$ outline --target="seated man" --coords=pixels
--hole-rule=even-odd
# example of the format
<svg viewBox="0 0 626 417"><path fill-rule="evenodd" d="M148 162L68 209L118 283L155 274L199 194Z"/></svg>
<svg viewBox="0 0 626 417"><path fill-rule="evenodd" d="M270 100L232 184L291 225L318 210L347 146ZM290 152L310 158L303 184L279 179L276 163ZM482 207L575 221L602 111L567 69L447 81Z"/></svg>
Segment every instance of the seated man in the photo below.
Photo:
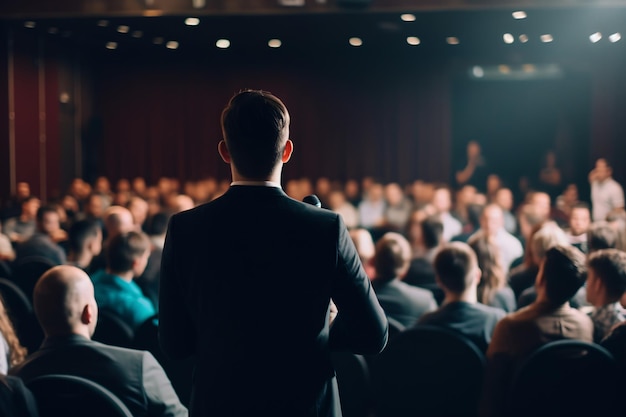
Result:
<svg viewBox="0 0 626 417"><path fill-rule="evenodd" d="M478 348L485 352L491 340L492 334L497 322L505 316L505 312L501 309L478 303L477 298L477 287L481 278L481 274L475 253L467 244L460 242L453 242L443 246L436 256L434 262L438 285L443 289L445 296L442 305L437 311L426 314L419 319L418 324L441 326L459 332L475 343Z"/></svg>
<svg viewBox="0 0 626 417"><path fill-rule="evenodd" d="M577 249L571 246L557 246L547 250L536 279L537 298L535 302L528 306L508 315L497 324L487 352L487 364L481 409L481 415L487 416L502 415L506 395L514 370L528 355L541 346L549 342L561 339L577 339L593 343L593 323L587 315L571 307L569 301L584 283L586 275L584 255Z"/></svg>
<svg viewBox="0 0 626 417"><path fill-rule="evenodd" d="M39 376L53 374L62 374L78 376L91 380L105 387L118 397L135 416L158 417L156 416L183 417L188 415L186 408L181 404L168 378L162 368L149 352L127 349L101 344L91 340L97 322L98 308L94 295L94 288L88 276L81 270L75 267L65 265L52 268L41 277L37 284L34 294L34 306L36 315L46 337L40 349L31 355L23 362L10 370L10 374L18 376L27 382Z"/></svg>
<svg viewBox="0 0 626 417"><path fill-rule="evenodd" d="M431 292L427 290L409 285L401 281L408 270L411 257L410 243L400 234L393 232L388 232L377 243L374 258L375 278L372 284L381 306L388 317L396 320L406 327L414 325L422 315L437 308L436 302Z"/></svg>
<svg viewBox="0 0 626 417"><path fill-rule="evenodd" d="M60 217L56 207L50 206L42 206L37 210L36 219L36 232L29 238L17 246L16 253L16 257L17 261L24 258L32 256L39 256L48 259L56 265L60 265L66 263L66 254L62 247L57 244L58 236L66 234L60 227Z"/></svg>
<svg viewBox="0 0 626 417"><path fill-rule="evenodd" d="M594 309L590 316L594 324L594 341L599 344L617 324L626 321L626 312L619 302L626 289L626 253L615 249L605 249L594 252L588 259L588 272L586 284L586 298L593 305Z"/></svg>
<svg viewBox="0 0 626 417"><path fill-rule="evenodd" d="M134 278L140 276L145 270L150 252L150 241L143 233L130 232L125 234L120 234L111 239L106 249L106 256L107 269L96 272L92 277L95 289L95 296L100 308L113 312L120 316L131 328L135 329L156 313L156 309L152 303L142 292L139 286L134 282Z"/></svg>
<svg viewBox="0 0 626 417"><path fill-rule="evenodd" d="M95 220L81 220L76 222L70 227L69 234L69 247L68 264L76 266L90 273L89 267L94 257L101 253L103 236L101 227Z"/></svg>

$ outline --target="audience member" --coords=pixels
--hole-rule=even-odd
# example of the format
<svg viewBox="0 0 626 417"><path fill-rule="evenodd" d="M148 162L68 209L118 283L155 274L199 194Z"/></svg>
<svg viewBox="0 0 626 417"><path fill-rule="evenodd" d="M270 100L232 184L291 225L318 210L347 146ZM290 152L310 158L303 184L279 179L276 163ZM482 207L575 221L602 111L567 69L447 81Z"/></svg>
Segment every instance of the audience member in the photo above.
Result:
<svg viewBox="0 0 626 417"><path fill-rule="evenodd" d="M482 272L480 281L478 285L477 292L478 301L483 304L499 308L507 312L515 311L516 307L516 300L513 290L508 286L507 279L498 247L490 240L484 237L477 236L470 239L468 243L471 248L476 254L478 261L478 266Z"/></svg>
<svg viewBox="0 0 626 417"><path fill-rule="evenodd" d="M59 235L61 230L60 223L59 214L55 206L42 206L37 210L36 219L36 233L31 236L28 240L19 244L16 249L16 259L19 260L27 257L36 256L42 257L50 260L56 265L60 265L66 263L66 252L55 242L54 237Z"/></svg>
<svg viewBox="0 0 626 417"><path fill-rule="evenodd" d="M423 250L420 255L413 256L407 273L403 280L406 283L415 286L423 287L435 292L438 287L436 281L435 271L433 267L433 262L437 253L444 242L443 237L443 224L438 216L430 216L418 223L419 231L419 237Z"/></svg>
<svg viewBox="0 0 626 417"><path fill-rule="evenodd" d="M480 349L485 352L491 340L492 334L497 322L505 316L505 311L479 303L477 297L477 287L481 279L481 271L478 266L476 255L467 244L460 242L453 242L443 245L435 258L434 265L438 283L445 293L445 297L441 306L438 310L424 315L418 320L418 324L441 326L456 331L469 338Z"/></svg>
<svg viewBox="0 0 626 417"><path fill-rule="evenodd" d="M130 198L127 207L131 214L133 218L134 229L139 232L144 230L144 226L148 215L148 203L144 199L140 197L135 196Z"/></svg>
<svg viewBox="0 0 626 417"><path fill-rule="evenodd" d="M514 206L514 202L512 190L508 188L499 188L495 193L494 200L493 202L499 206L503 210L504 226L505 230L514 236L518 233L518 229L517 220L515 216L512 211Z"/></svg>
<svg viewBox="0 0 626 417"><path fill-rule="evenodd" d="M412 204L408 198L404 194L402 189L398 183L389 183L384 188L385 207L384 214L384 225L387 229L398 232L405 229L413 209Z"/></svg>
<svg viewBox="0 0 626 417"><path fill-rule="evenodd" d="M376 250L374 258L374 264L376 272L376 277L372 283L380 304L387 315L407 327L414 325L422 315L437 308L436 302L431 292L421 288L416 288L401 281L408 269L411 258L411 250L408 242L401 234L390 232L382 236L376 244Z"/></svg>
<svg viewBox="0 0 626 417"><path fill-rule="evenodd" d="M367 276L371 279L374 279L376 274L373 263L373 259L375 254L375 245L371 234L367 229L361 228L357 228L349 231L350 236Z"/></svg>
<svg viewBox="0 0 626 417"><path fill-rule="evenodd" d="M586 254L588 252L587 239L587 232L591 224L591 216L588 204L580 202L572 207L571 206L569 218L569 228L567 232L568 241L572 245L578 248L582 252Z"/></svg>
<svg viewBox="0 0 626 417"><path fill-rule="evenodd" d="M361 202L358 207L360 223L361 227L371 229L383 226L385 221L385 210L386 206L384 198L384 190L382 184L375 182L369 186L363 200Z"/></svg>
<svg viewBox="0 0 626 417"><path fill-rule="evenodd" d="M620 304L620 299L626 290L626 253L616 249L603 249L595 252L589 256L586 286L586 298L593 305L594 309L590 316L594 324L594 341L599 344L610 332L619 323L626 321L626 311Z"/></svg>
<svg viewBox="0 0 626 417"><path fill-rule="evenodd" d="M329 193L328 200L328 205L331 210L341 216L346 226L350 229L352 229L359 226L359 218L357 209L347 200L345 194L340 190L334 190Z"/></svg>
<svg viewBox="0 0 626 417"><path fill-rule="evenodd" d="M4 224L4 232L9 238L11 242L18 243L24 242L36 232L36 216L41 204L40 200L34 196L29 196L24 198L21 204L21 213L18 217L8 218Z"/></svg>
<svg viewBox="0 0 626 417"><path fill-rule="evenodd" d="M21 344L16 333L11 320L6 309L5 304L1 296L0 297L0 375L6 375L9 369L21 363L24 359L26 357L27 351Z"/></svg>
<svg viewBox="0 0 626 417"><path fill-rule="evenodd" d="M587 232L587 253L590 254L598 250L616 248L618 237L617 231L606 221L598 221L591 224Z"/></svg>
<svg viewBox="0 0 626 417"><path fill-rule="evenodd" d="M617 208L624 208L624 194L622 186L612 178L612 168L606 159L600 158L596 160L595 167L589 174L588 178L591 186L592 217L594 221L606 220L606 216L613 210Z"/></svg>
<svg viewBox="0 0 626 417"><path fill-rule="evenodd" d="M435 186L432 204L443 225L443 239L447 242L452 240L452 238L461 234L463 227L462 223L451 214L450 210L452 206L451 193L448 187L443 185Z"/></svg>
<svg viewBox="0 0 626 417"><path fill-rule="evenodd" d="M37 318L45 334L45 339L40 349L27 357L23 363L11 369L11 374L18 376L27 382L39 376L54 374L64 374L82 377L93 381L103 386L119 398L129 409L134 416L159 417L183 417L188 415L186 408L181 404L169 380L162 368L149 352L128 349L101 344L90 340L95 330L98 314L98 306L94 297L94 288L88 276L80 269L70 266L58 266L45 273L36 285L34 295L34 305Z"/></svg>
<svg viewBox="0 0 626 417"><path fill-rule="evenodd" d="M123 234L119 234L110 240L105 250L107 268L93 274L92 278L95 289L95 297L101 309L113 312L123 319L131 328L136 329L149 318L156 314L155 306L142 292L139 286L134 282L134 278L140 276L145 270L150 252L150 246L149 239L144 234L136 232L130 232Z"/></svg>
<svg viewBox="0 0 626 417"><path fill-rule="evenodd" d="M0 261L4 261L11 262L15 259L16 255L13 246L9 237L2 233L2 227L0 222Z"/></svg>
<svg viewBox="0 0 626 417"><path fill-rule="evenodd" d="M478 191L483 192L486 190L487 177L490 172L486 160L482 154L480 144L476 141L469 141L466 148L467 154L466 165L460 170L456 171L455 177L458 187L467 184L474 186Z"/></svg>
<svg viewBox="0 0 626 417"><path fill-rule="evenodd" d="M585 280L585 257L578 249L568 246L555 246L548 250L537 277L537 300L529 306L508 315L497 323L492 340L487 351L487 366L480 415L485 416L503 416L506 396L514 370L529 354L539 347L554 340L565 339L577 339L593 343L593 323L587 315L571 307L568 300L574 296Z"/></svg>
<svg viewBox="0 0 626 417"><path fill-rule="evenodd" d="M539 172L538 178L538 182L541 188L545 190L549 194L551 198L555 198L557 194L560 190L562 181L561 170L558 168L556 154L553 150L548 150L545 155L544 162Z"/></svg>
<svg viewBox="0 0 626 417"><path fill-rule="evenodd" d="M76 222L70 227L69 234L69 245L68 264L75 266L89 273L94 271L89 270L93 259L101 253L103 236L101 226L94 220L81 220Z"/></svg>

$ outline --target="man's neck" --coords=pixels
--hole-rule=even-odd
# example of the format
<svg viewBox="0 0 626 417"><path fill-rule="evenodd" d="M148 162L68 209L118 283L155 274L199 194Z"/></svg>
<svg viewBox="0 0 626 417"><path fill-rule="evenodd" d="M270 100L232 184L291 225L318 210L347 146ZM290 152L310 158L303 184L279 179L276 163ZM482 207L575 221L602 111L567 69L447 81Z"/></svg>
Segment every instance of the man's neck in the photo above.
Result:
<svg viewBox="0 0 626 417"><path fill-rule="evenodd" d="M112 275L118 276L122 279L127 282L131 282L134 278L134 274L132 270L131 271L123 272L115 272L107 268L106 272Z"/></svg>
<svg viewBox="0 0 626 417"><path fill-rule="evenodd" d="M232 163L231 166L232 182L258 182L260 183L265 182L269 182L277 184L281 184L281 170L282 164L276 167L271 174L266 177L262 178L252 178L246 177L240 174L236 169Z"/></svg>
<svg viewBox="0 0 626 417"><path fill-rule="evenodd" d="M476 287L472 287L461 293L455 293L448 291L444 289L445 297L443 301L443 305L455 302L465 302L469 303L474 304L478 302L477 298L477 294Z"/></svg>
<svg viewBox="0 0 626 417"><path fill-rule="evenodd" d="M84 251L80 253L77 253L71 252L69 256L68 257L69 260L73 262L79 267L83 269L89 266L93 258L93 255L88 251Z"/></svg>

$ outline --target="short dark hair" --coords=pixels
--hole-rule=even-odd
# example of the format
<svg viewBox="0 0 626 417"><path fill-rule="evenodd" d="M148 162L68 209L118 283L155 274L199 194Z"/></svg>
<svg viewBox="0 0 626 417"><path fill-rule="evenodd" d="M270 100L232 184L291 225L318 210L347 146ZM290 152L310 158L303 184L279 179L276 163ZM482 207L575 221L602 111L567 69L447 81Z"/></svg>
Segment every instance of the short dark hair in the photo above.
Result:
<svg viewBox="0 0 626 417"><path fill-rule="evenodd" d="M377 242L375 247L374 264L376 272L376 280L389 281L402 276L408 269L411 257L411 251L409 242L399 233L389 232L382 236Z"/></svg>
<svg viewBox="0 0 626 417"><path fill-rule="evenodd" d="M440 283L448 290L458 294L464 292L471 284L474 278L471 274L472 270L478 267L477 256L470 246L462 242L451 242L444 245L436 255L433 263L434 269Z"/></svg>
<svg viewBox="0 0 626 417"><path fill-rule="evenodd" d="M123 234L119 234L110 240L106 248L106 260L107 266L112 272L123 273L131 270L133 266L133 261L143 255L150 248L149 240L145 234L133 231Z"/></svg>
<svg viewBox="0 0 626 417"><path fill-rule="evenodd" d="M57 207L53 205L46 205L39 207L36 214L36 218L37 222L42 222L44 217L46 213L53 213L57 214L57 217L59 215Z"/></svg>
<svg viewBox="0 0 626 417"><path fill-rule="evenodd" d="M618 235L617 232L611 224L605 221L599 221L591 224L587 232L588 250L589 253L597 250L615 248L617 244Z"/></svg>
<svg viewBox="0 0 626 417"><path fill-rule="evenodd" d="M267 177L281 158L287 138L283 137L283 130L289 123L289 117L286 107L280 99L268 92L257 90L245 90L232 97L222 114L221 123L225 142L233 162L239 173L248 178L258 179Z"/></svg>
<svg viewBox="0 0 626 417"><path fill-rule="evenodd" d="M546 252L545 259L543 266L543 278L547 297L552 304L559 305L564 303L575 295L586 280L586 274L585 257L577 248L570 246L557 245L551 248Z"/></svg>
<svg viewBox="0 0 626 417"><path fill-rule="evenodd" d="M434 215L428 217L421 222L421 229L423 242L426 247L430 249L439 246L442 241L443 237L443 224L439 216Z"/></svg>
<svg viewBox="0 0 626 417"><path fill-rule="evenodd" d="M91 237L96 237L101 230L101 226L97 221L88 219L75 222L71 226L68 233L68 237L69 249L74 252L82 252L87 241Z"/></svg>
<svg viewBox="0 0 626 417"><path fill-rule="evenodd" d="M608 295L615 297L620 297L626 290L626 252L615 249L604 249L595 252L589 256L588 263L588 269L592 269L597 277L602 281L607 290Z"/></svg>

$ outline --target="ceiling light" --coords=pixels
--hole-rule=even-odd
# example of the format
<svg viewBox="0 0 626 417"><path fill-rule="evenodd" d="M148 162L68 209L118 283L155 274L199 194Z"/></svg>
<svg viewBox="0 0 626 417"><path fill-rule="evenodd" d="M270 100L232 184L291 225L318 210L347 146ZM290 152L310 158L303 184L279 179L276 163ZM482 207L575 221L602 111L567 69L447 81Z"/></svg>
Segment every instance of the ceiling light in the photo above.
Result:
<svg viewBox="0 0 626 417"><path fill-rule="evenodd" d="M418 37L412 36L411 37L407 37L407 39L406 40L409 45L416 46L420 44L421 42L421 41Z"/></svg>
<svg viewBox="0 0 626 417"><path fill-rule="evenodd" d="M118 45L117 42L107 42L105 46L106 46L106 49L113 50L115 50L116 49Z"/></svg>
<svg viewBox="0 0 626 417"><path fill-rule="evenodd" d="M179 47L179 43L176 41L168 41L166 45L166 48L171 49L173 50L178 48Z"/></svg>
<svg viewBox="0 0 626 417"><path fill-rule="evenodd" d="M109 26L109 21L104 19L100 20L99 20L97 24L100 27L105 27Z"/></svg>
<svg viewBox="0 0 626 417"><path fill-rule="evenodd" d="M405 22L413 22L416 20L416 16L413 14L407 13L400 15L401 20Z"/></svg>
<svg viewBox="0 0 626 417"><path fill-rule="evenodd" d="M527 16L526 12L522 11L514 11L512 14L513 18L517 20L525 19Z"/></svg>
<svg viewBox="0 0 626 417"><path fill-rule="evenodd" d="M131 35L134 38L141 38L143 36L143 32L139 30L135 30L137 31L133 31Z"/></svg>
<svg viewBox="0 0 626 417"><path fill-rule="evenodd" d="M498 68L499 72L503 74L508 74L511 72L511 68L507 65L499 65Z"/></svg>
<svg viewBox="0 0 626 417"><path fill-rule="evenodd" d="M505 33L503 36L503 40L506 44L510 44L514 43L514 37L513 35L509 33Z"/></svg>
<svg viewBox="0 0 626 417"><path fill-rule="evenodd" d="M282 41L279 39L270 39L268 42L268 46L271 48L280 48L282 45Z"/></svg>
<svg viewBox="0 0 626 417"><path fill-rule="evenodd" d="M351 46L358 47L362 46L363 42L361 38L355 37L353 37L349 39L349 43Z"/></svg>
<svg viewBox="0 0 626 417"><path fill-rule="evenodd" d="M117 29L118 32L124 34L128 33L130 29L129 26L123 25L119 25Z"/></svg>
<svg viewBox="0 0 626 417"><path fill-rule="evenodd" d="M528 73L530 73L535 72L536 68L535 65L531 64L523 64L522 67L523 72Z"/></svg>
<svg viewBox="0 0 626 417"><path fill-rule="evenodd" d="M153 39L153 43L156 45L160 45L163 44L164 40L162 37L157 37Z"/></svg>
<svg viewBox="0 0 626 417"><path fill-rule="evenodd" d="M36 27L36 22L32 21L27 21L25 22L24 23L24 27L28 28L32 28L31 29Z"/></svg>
<svg viewBox="0 0 626 417"><path fill-rule="evenodd" d="M216 47L221 49L225 49L229 48L231 44L229 40L227 39L220 39L216 41Z"/></svg>
<svg viewBox="0 0 626 417"><path fill-rule="evenodd" d="M524 43L528 42L529 39L527 35L525 34L521 34L519 37L519 41L522 43Z"/></svg>
<svg viewBox="0 0 626 417"><path fill-rule="evenodd" d="M621 34L619 33L614 33L609 36L609 40L611 43L615 43L621 40Z"/></svg>
<svg viewBox="0 0 626 417"><path fill-rule="evenodd" d="M602 34L599 32L595 32L589 36L589 38L592 43L596 43L602 39Z"/></svg>
<svg viewBox="0 0 626 417"><path fill-rule="evenodd" d="M480 66L474 66L472 69L472 74L477 78L482 78L484 75L484 69Z"/></svg>
<svg viewBox="0 0 626 417"><path fill-rule="evenodd" d="M553 41L554 39L552 35L550 34L544 34L540 36L541 42L545 43L549 43Z"/></svg>
<svg viewBox="0 0 626 417"><path fill-rule="evenodd" d="M456 37L448 37L447 36L446 41L449 45L458 45L460 42L458 38Z"/></svg>
<svg viewBox="0 0 626 417"><path fill-rule="evenodd" d="M191 17L186 19L185 20L185 24L189 26L195 26L199 25L200 21L198 18Z"/></svg>

